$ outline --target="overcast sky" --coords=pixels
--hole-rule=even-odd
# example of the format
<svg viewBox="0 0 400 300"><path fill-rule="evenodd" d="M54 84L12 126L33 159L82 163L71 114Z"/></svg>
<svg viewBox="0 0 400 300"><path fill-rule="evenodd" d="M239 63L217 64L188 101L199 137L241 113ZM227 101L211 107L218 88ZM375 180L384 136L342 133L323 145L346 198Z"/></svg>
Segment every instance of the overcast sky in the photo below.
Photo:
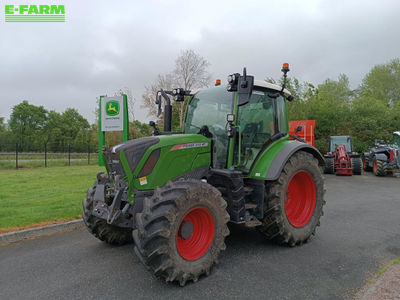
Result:
<svg viewBox="0 0 400 300"><path fill-rule="evenodd" d="M174 61L182 49L193 49L209 61L213 78L220 78L225 82L227 75L233 72L240 72L244 65L258 79L269 77L279 78L281 62L289 62L291 67L290 75L318 85L328 78L336 79L341 72L348 75L353 88L357 87L366 73L376 64L382 64L400 56L400 0L364 1L281 0L273 1L207 1L103 1L53 0L25 1L9 1L1 3L0 25L0 116L8 119L13 106L24 100L36 105L41 105L50 110L63 111L68 107L74 107L93 123L96 97L103 94L113 95L118 89L126 87L131 89L136 100L135 114L138 120L147 121L147 111L140 107L144 86L152 83L158 74L169 73L174 67ZM4 4L64 4L66 11L66 23L4 23Z"/></svg>

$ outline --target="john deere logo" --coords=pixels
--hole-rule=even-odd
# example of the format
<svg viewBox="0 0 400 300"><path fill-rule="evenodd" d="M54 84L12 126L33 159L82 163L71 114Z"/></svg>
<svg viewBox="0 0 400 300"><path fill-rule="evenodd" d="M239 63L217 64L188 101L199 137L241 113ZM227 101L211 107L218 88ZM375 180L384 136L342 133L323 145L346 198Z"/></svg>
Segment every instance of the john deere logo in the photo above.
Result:
<svg viewBox="0 0 400 300"><path fill-rule="evenodd" d="M110 101L106 102L106 114L110 116L114 116L119 114L120 109L119 105L119 101L111 100L113 101Z"/></svg>

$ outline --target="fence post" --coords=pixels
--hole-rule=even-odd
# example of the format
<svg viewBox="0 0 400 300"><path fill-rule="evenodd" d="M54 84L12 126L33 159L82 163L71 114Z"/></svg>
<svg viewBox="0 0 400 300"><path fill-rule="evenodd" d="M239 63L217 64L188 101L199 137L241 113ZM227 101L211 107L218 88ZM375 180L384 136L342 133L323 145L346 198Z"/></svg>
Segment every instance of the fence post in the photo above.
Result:
<svg viewBox="0 0 400 300"><path fill-rule="evenodd" d="M16 143L16 169L18 169L18 143Z"/></svg>
<svg viewBox="0 0 400 300"><path fill-rule="evenodd" d="M47 167L47 143L44 144L45 158L45 167Z"/></svg>
<svg viewBox="0 0 400 300"><path fill-rule="evenodd" d="M70 158L71 160L70 156L71 152L70 144L68 144L68 166L70 166Z"/></svg>
<svg viewBox="0 0 400 300"><path fill-rule="evenodd" d="M90 144L88 144L88 165L90 165Z"/></svg>

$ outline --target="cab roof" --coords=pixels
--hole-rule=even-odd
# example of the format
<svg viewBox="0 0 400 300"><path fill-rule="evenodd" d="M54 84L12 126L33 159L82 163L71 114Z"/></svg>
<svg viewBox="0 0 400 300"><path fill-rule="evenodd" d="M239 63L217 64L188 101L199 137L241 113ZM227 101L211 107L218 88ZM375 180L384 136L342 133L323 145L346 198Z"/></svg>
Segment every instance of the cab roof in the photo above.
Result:
<svg viewBox="0 0 400 300"><path fill-rule="evenodd" d="M276 84L270 83L266 81L262 80L254 80L254 87L259 87L266 88L278 91L281 91L282 89L282 87ZM290 91L285 88L283 91L286 97L291 95Z"/></svg>

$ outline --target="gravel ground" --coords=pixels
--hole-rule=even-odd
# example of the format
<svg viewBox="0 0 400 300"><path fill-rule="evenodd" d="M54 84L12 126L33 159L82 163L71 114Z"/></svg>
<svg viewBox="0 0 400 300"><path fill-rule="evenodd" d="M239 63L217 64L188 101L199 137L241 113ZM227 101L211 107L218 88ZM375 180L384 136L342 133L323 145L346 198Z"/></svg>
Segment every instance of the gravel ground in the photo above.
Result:
<svg viewBox="0 0 400 300"><path fill-rule="evenodd" d="M378 276L357 293L355 299L360 300L400 300L400 263L390 266L387 271L380 276Z"/></svg>

